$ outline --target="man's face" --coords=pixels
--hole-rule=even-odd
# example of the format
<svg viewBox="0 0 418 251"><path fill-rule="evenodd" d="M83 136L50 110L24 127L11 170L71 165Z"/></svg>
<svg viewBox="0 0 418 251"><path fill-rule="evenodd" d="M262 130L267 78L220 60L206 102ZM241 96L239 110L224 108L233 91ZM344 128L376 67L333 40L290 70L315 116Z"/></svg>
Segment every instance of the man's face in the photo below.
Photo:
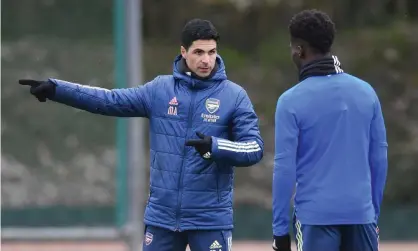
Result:
<svg viewBox="0 0 418 251"><path fill-rule="evenodd" d="M187 51L182 45L181 49L181 53L186 62L189 69L197 75L203 78L209 76L215 66L217 53L217 44L215 40L195 40L192 44Z"/></svg>

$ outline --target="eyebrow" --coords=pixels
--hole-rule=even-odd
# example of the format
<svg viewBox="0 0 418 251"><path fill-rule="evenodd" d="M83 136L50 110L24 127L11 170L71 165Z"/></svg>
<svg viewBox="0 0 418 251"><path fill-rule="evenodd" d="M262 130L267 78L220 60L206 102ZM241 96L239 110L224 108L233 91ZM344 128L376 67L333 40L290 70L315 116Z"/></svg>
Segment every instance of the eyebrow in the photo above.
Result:
<svg viewBox="0 0 418 251"><path fill-rule="evenodd" d="M192 51L206 51L200 48L197 48ZM213 48L207 51L213 51L217 49L216 47L214 48Z"/></svg>

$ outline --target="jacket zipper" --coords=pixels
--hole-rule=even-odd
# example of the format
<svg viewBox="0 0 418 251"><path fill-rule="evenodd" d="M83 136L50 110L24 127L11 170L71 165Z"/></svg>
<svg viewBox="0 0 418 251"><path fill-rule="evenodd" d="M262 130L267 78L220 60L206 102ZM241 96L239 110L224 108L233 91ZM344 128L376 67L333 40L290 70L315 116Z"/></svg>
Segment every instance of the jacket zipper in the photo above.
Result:
<svg viewBox="0 0 418 251"><path fill-rule="evenodd" d="M183 157L183 161L182 166L180 170L179 185L178 183L179 191L177 205L177 210L176 215L177 217L176 222L177 220L175 232L176 231L181 231L180 226L180 221L181 201L183 185L183 173L184 165L186 160L187 152L187 148L188 147L184 146ZM186 141L188 137L190 129L192 129L192 127L194 104L196 92L192 89L191 92L191 102L189 108L188 120L188 124L186 132ZM194 88L194 84L192 78L191 81L193 84Z"/></svg>
<svg viewBox="0 0 418 251"><path fill-rule="evenodd" d="M218 203L220 203L221 199L221 197L219 187L219 170L216 170L216 177L217 191L218 199Z"/></svg>

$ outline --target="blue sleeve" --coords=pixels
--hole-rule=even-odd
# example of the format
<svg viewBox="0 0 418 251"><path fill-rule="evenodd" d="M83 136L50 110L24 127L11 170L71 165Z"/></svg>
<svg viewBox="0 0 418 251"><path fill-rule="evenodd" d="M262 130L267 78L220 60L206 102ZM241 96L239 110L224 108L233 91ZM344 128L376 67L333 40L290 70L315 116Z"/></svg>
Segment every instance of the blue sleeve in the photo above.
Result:
<svg viewBox="0 0 418 251"><path fill-rule="evenodd" d="M56 91L54 97L50 100L60 103L79 109L94 113L108 116L123 117L148 117L151 109L152 91L155 80L145 84L145 85L132 88L114 89L109 90L109 89L88 86L56 79L48 79L56 85Z"/></svg>
<svg viewBox="0 0 418 251"><path fill-rule="evenodd" d="M376 97L374 116L371 124L370 131L369 164L370 162L372 185L372 197L373 205L375 210L376 220L377 222L380 212L380 208L383 197L387 174L388 167L387 150L388 146L386 136L386 130L383 116L379 99Z"/></svg>
<svg viewBox="0 0 418 251"><path fill-rule="evenodd" d="M273 235L278 236L282 236L289 233L289 229L290 217L289 213L290 209L290 204L296 181L296 161L298 142L299 130L294 111L287 104L288 101L284 95L278 99L275 115L275 148L272 193L273 219Z"/></svg>
<svg viewBox="0 0 418 251"><path fill-rule="evenodd" d="M222 139L223 138L212 137L212 157L216 162L216 160L225 162L233 166L244 167L253 165L259 162L263 156L264 143L260 134L258 123L258 118L253 108L253 106L247 94L243 89L238 96L235 112L233 113L231 129L232 135L232 140Z"/></svg>

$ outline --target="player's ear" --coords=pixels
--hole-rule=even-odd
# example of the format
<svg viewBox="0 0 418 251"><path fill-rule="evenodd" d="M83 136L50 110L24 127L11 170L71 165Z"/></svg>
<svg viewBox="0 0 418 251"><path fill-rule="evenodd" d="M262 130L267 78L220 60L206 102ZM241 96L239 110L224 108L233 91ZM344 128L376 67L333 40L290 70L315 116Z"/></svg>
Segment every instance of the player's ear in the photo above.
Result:
<svg viewBox="0 0 418 251"><path fill-rule="evenodd" d="M299 45L298 47L297 45L297 49L299 58L304 58L305 56L305 52L304 47L303 45Z"/></svg>
<svg viewBox="0 0 418 251"><path fill-rule="evenodd" d="M181 54L183 58L186 58L187 51L185 47L183 46L181 46L180 51Z"/></svg>

